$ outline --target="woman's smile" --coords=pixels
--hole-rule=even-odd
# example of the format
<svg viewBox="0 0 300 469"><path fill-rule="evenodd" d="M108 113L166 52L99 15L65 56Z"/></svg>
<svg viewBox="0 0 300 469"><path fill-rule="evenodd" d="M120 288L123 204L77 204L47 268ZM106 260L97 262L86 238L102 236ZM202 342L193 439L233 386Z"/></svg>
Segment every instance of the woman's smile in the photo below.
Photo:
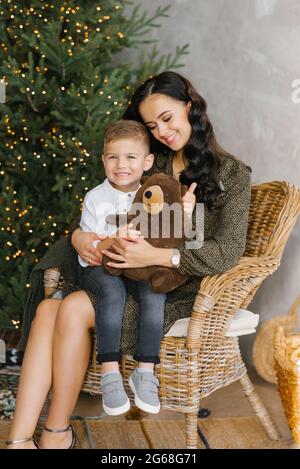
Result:
<svg viewBox="0 0 300 469"><path fill-rule="evenodd" d="M168 146L171 146L175 141L177 134L176 130L175 132L170 135L166 137L163 137L163 138L166 142Z"/></svg>

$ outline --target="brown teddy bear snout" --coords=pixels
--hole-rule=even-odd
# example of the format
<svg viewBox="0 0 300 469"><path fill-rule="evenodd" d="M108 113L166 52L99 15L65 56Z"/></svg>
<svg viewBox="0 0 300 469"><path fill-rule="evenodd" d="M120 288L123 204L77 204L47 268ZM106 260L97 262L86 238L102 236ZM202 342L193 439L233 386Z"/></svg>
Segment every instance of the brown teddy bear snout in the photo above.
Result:
<svg viewBox="0 0 300 469"><path fill-rule="evenodd" d="M159 185L154 185L149 187L148 187L143 194L143 202L144 210L148 213L152 215L160 213L162 211L164 202L164 195L162 189Z"/></svg>

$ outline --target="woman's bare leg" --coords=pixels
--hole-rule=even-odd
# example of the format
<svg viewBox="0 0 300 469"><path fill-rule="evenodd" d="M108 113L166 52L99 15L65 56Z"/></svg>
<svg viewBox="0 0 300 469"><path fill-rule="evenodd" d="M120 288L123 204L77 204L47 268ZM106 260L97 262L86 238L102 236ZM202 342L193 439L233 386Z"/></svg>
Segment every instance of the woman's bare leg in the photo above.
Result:
<svg viewBox="0 0 300 469"><path fill-rule="evenodd" d="M68 426L70 417L77 401L87 367L90 353L91 340L89 331L95 324L95 316L93 307L86 293L82 291L71 294L65 298L58 313L55 328L53 346L53 371L52 396L50 408L46 426L51 429L62 429ZM52 433L44 431L40 441L41 448L67 448L71 443L71 432L59 433Z"/></svg>
<svg viewBox="0 0 300 469"><path fill-rule="evenodd" d="M53 335L57 312L61 303L61 300L48 299L41 302L38 307L32 324L23 360L17 396L15 413L10 432L9 440L21 439L32 436L36 427L43 405L51 385L52 375L52 349ZM35 448L32 442L20 444L14 444L9 446L10 449Z"/></svg>

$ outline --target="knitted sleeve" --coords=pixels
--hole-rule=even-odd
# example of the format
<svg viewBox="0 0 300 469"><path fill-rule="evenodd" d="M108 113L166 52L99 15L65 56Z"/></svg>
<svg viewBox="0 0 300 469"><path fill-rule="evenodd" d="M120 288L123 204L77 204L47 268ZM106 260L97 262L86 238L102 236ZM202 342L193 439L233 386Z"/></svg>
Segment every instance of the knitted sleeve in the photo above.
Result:
<svg viewBox="0 0 300 469"><path fill-rule="evenodd" d="M220 175L225 191L219 202L217 201L217 208L213 209L214 215L206 213L204 220L204 241L202 247L198 249L187 249L184 243L179 246L181 257L179 272L185 275L201 277L214 275L228 270L236 264L245 251L251 192L250 183L250 178L251 168L247 166L242 162L230 156L223 164L223 168Z"/></svg>
<svg viewBox="0 0 300 469"><path fill-rule="evenodd" d="M80 228L80 218L77 219L72 221L71 224L70 224L68 229L69 233L69 238L75 230L79 228Z"/></svg>

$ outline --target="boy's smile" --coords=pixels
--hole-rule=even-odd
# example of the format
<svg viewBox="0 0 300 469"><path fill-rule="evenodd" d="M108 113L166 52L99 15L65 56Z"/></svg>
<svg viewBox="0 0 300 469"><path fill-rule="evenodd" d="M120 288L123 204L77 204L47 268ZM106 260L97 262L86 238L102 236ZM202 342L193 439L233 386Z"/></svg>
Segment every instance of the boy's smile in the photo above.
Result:
<svg viewBox="0 0 300 469"><path fill-rule="evenodd" d="M137 138L133 139L127 138L115 140L109 142L105 142L104 147L104 151L102 158L106 175L112 186L121 191L126 192L131 192L138 189L143 172L151 168L154 158L153 154L149 154L149 149L142 140Z"/></svg>

